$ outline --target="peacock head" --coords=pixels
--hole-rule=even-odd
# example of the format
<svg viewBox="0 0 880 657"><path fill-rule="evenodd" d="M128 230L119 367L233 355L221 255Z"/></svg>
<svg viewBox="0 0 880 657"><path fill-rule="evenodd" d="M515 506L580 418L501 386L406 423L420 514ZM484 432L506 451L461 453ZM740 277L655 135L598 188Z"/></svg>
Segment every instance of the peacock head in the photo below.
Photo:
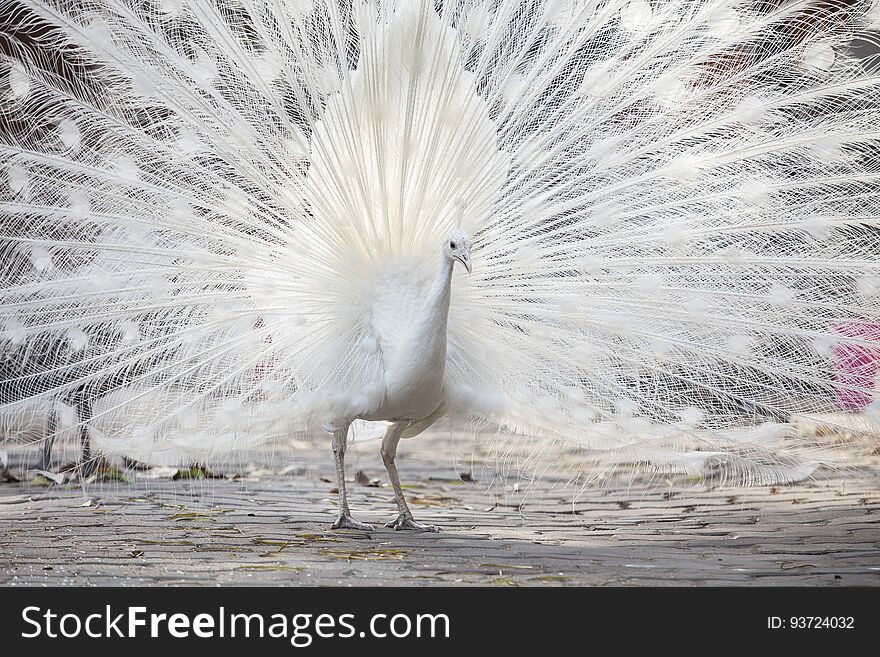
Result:
<svg viewBox="0 0 880 657"><path fill-rule="evenodd" d="M458 228L454 228L451 232L444 244L444 255L451 260L460 262L465 268L470 275L471 271L470 251L471 243L470 237L463 231Z"/></svg>

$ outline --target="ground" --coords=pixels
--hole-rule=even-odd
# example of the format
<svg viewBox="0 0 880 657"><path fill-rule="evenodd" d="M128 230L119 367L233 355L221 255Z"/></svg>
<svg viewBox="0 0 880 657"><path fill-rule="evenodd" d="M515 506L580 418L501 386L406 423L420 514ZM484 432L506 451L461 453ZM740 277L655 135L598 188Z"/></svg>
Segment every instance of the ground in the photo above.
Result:
<svg viewBox="0 0 880 657"><path fill-rule="evenodd" d="M398 463L416 519L442 526L440 534L398 532L382 527L394 514L393 496L374 443L356 444L349 452L350 499L355 517L378 526L372 534L329 530L337 502L330 445L304 445L253 456L265 465L225 469L227 479L172 478L170 469L126 473L131 480L43 485L25 467L35 460L34 451L10 450L8 478L0 487L0 585L413 585L559 586L564 585L880 585L880 506L875 453L862 452L859 467L840 473L823 472L814 480L784 487L724 488L712 483L616 475L598 485L582 486L557 473L530 480L493 468L495 460L475 450L462 459L440 436L403 442Z"/></svg>

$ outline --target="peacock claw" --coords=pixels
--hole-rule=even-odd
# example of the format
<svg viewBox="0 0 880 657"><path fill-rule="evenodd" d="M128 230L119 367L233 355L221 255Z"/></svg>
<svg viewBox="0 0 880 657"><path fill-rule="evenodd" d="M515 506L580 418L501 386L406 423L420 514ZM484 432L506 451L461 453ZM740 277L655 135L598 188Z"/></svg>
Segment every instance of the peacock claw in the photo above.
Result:
<svg viewBox="0 0 880 657"><path fill-rule="evenodd" d="M392 528L396 531L405 530L424 532L439 532L440 528L435 525L418 523L412 518L403 516L399 516L384 525L387 527Z"/></svg>
<svg viewBox="0 0 880 657"><path fill-rule="evenodd" d="M340 513L335 522L331 525L331 529L352 529L370 532L374 531L374 526L370 524L361 522L353 519L350 515L344 513Z"/></svg>

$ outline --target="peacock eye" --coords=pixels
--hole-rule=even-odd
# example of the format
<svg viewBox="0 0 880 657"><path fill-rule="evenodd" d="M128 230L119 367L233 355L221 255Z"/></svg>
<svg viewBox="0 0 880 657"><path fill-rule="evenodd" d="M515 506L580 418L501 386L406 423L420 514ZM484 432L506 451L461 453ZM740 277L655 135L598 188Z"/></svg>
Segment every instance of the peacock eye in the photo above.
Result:
<svg viewBox="0 0 880 657"><path fill-rule="evenodd" d="M456 243L453 241L451 241L449 245L451 249L455 249L456 247Z"/></svg>

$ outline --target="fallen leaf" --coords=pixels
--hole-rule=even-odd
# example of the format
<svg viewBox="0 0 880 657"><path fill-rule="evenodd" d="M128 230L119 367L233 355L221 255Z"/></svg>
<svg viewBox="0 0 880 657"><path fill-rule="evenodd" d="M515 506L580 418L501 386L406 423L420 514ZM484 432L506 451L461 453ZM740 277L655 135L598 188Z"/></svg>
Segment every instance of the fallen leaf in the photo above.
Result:
<svg viewBox="0 0 880 657"><path fill-rule="evenodd" d="M506 586L517 587L520 585L512 579L499 576L489 581L489 584L497 586Z"/></svg>
<svg viewBox="0 0 880 657"><path fill-rule="evenodd" d="M250 571L259 572L263 571L270 572L276 571L301 572L304 568L291 566L277 565L244 565L242 566L236 566L234 570L241 571Z"/></svg>
<svg viewBox="0 0 880 657"><path fill-rule="evenodd" d="M47 485L39 483L39 478L42 478L48 482L52 482L58 485L64 484L68 480L68 475L65 473L55 473L44 470L35 470L34 472L37 476L33 478L31 483L37 485Z"/></svg>
<svg viewBox="0 0 880 657"><path fill-rule="evenodd" d="M339 559L344 559L350 562L358 560L366 561L389 560L401 560L405 559L409 552L405 550L390 548L376 548L374 549L365 549L361 550L345 551L330 549L325 549L321 552L326 556Z"/></svg>
<svg viewBox="0 0 880 657"><path fill-rule="evenodd" d="M209 513L193 512L180 512L168 517L168 519L176 522L183 521L192 521L215 522L216 520Z"/></svg>
<svg viewBox="0 0 880 657"><path fill-rule="evenodd" d="M414 495L409 498L410 503L422 506L442 507L452 505L460 505L462 504L461 500L455 497L443 495L428 495L422 496Z"/></svg>
<svg viewBox="0 0 880 657"><path fill-rule="evenodd" d="M178 471L178 469L173 467L153 467L140 473L138 476L139 479L168 479L173 478Z"/></svg>

